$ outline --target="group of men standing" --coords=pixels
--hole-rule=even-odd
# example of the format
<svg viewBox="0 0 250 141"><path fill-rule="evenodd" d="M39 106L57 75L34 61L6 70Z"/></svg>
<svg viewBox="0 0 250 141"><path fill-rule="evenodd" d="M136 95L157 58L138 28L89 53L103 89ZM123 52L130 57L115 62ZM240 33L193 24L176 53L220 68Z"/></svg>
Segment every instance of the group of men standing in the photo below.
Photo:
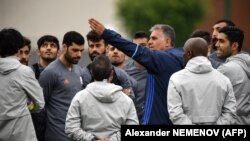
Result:
<svg viewBox="0 0 250 141"><path fill-rule="evenodd" d="M29 67L20 64L27 64L28 57L26 49L26 59L18 60L25 51L21 47L27 47L30 52L30 42L24 42L26 39L16 29L4 29L0 31L0 68L1 94L0 127L0 139L4 141L11 140L29 140L50 141L59 140L64 141L77 140L103 141L120 140L120 127L124 124L162 125L181 124L250 124L250 59L249 55L241 52L244 36L243 31L226 20L217 21L213 27L212 44L216 49L216 54L211 54L208 58L208 44L201 36L188 39L182 48L174 48L175 36L174 30L170 25L156 24L150 29L151 33L150 37L144 36L132 42L123 38L116 32L105 28L100 22L94 19L89 19L89 23L92 30L87 35L88 48L89 56L92 62L83 68L77 65L84 50L85 41L83 36L75 31L69 31L64 35L60 53L58 39L51 35L45 35L39 39L37 53L39 57L39 61ZM31 99L35 106L30 110L35 128L36 136L29 111L27 107L27 99ZM225 62L220 64L216 70L211 63L218 63L218 58ZM124 65L126 55L133 59Z"/></svg>

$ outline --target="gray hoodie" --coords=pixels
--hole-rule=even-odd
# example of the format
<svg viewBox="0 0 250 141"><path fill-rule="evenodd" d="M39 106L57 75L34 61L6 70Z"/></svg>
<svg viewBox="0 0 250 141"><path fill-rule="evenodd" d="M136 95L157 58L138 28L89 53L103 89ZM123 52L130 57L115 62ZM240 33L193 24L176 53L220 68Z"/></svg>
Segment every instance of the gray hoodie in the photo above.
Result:
<svg viewBox="0 0 250 141"><path fill-rule="evenodd" d="M237 105L237 124L250 124L250 56L247 54L242 53L235 55L228 58L227 59L225 63L218 68L218 70L228 77L233 85L233 89L235 94Z"/></svg>
<svg viewBox="0 0 250 141"><path fill-rule="evenodd" d="M83 90L79 92L75 96L72 101L67 115L65 131L68 136L74 140L79 141L89 141L95 137L98 138L109 138L113 141L120 140L120 131L121 125L127 125L125 124L134 125L139 124L136 112L133 101L126 95L122 91L122 87L110 83L104 82L106 81L100 82L96 81L91 83Z"/></svg>
<svg viewBox="0 0 250 141"><path fill-rule="evenodd" d="M3 141L11 140L13 141L17 140L34 141L36 140L34 129L30 113L27 107L27 97L31 98L36 105L35 111L41 110L44 106L44 100L43 96L42 89L37 81L33 72L28 66L22 65L19 61L16 56L10 56L12 57L0 58L0 117L0 140ZM21 134L18 133L21 132Z"/></svg>

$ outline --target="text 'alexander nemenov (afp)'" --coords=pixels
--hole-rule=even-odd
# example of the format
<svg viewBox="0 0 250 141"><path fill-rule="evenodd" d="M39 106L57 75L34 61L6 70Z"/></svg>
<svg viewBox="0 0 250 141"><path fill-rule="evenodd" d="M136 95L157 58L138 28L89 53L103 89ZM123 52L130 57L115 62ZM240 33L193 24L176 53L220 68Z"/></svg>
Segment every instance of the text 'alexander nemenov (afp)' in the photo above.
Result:
<svg viewBox="0 0 250 141"><path fill-rule="evenodd" d="M249 126L239 126L233 125L227 126L211 125L193 126L189 125L185 126L181 125L177 126L171 125L167 126L163 125L141 125L135 126L125 125L127 126L122 126L121 133L121 139L125 141L126 140L141 139L145 138L146 139L145 137L154 139L164 139L171 138L175 139L183 137L195 138L196 139L206 138L222 140L229 140L227 139L234 140L249 140L249 135L250 137L249 130Z"/></svg>

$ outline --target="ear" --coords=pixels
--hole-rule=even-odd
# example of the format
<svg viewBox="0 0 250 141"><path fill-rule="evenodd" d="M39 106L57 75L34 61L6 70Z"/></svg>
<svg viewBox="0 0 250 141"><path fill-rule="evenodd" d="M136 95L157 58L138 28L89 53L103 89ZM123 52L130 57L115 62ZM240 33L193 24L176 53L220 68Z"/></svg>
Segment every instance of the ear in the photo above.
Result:
<svg viewBox="0 0 250 141"><path fill-rule="evenodd" d="M187 51L187 54L188 58L192 58L193 56L193 55L192 51Z"/></svg>
<svg viewBox="0 0 250 141"><path fill-rule="evenodd" d="M61 54L65 53L67 49L67 45L65 44L63 44L62 47L61 53L59 54Z"/></svg>
<svg viewBox="0 0 250 141"><path fill-rule="evenodd" d="M39 57L40 55L40 51L37 47L36 52L36 53Z"/></svg>
<svg viewBox="0 0 250 141"><path fill-rule="evenodd" d="M57 53L57 57L59 57L61 54L62 50L60 48Z"/></svg>
<svg viewBox="0 0 250 141"><path fill-rule="evenodd" d="M171 42L170 38L167 38L165 39L166 43L166 47L171 47Z"/></svg>
<svg viewBox="0 0 250 141"><path fill-rule="evenodd" d="M106 54L108 54L110 47L108 44L105 49L106 50Z"/></svg>
<svg viewBox="0 0 250 141"><path fill-rule="evenodd" d="M233 42L231 48L232 51L237 51L238 53L238 49L239 45L238 42Z"/></svg>

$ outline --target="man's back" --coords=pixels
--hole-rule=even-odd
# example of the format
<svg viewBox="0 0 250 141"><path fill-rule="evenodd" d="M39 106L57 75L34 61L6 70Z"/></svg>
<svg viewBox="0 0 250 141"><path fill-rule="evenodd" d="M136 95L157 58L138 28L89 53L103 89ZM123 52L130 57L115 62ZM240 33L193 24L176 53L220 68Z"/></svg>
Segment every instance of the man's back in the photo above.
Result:
<svg viewBox="0 0 250 141"><path fill-rule="evenodd" d="M236 114L235 113L235 100L233 92L232 87L229 80L222 74L216 70L212 68L211 64L207 58L201 56L193 58L189 61L184 69L172 75L170 79L168 91L168 105L170 117L174 124L231 124L234 122L234 118L232 118L232 113Z"/></svg>
<svg viewBox="0 0 250 141"><path fill-rule="evenodd" d="M83 131L90 132L99 139L104 137L109 138L120 132L121 125L130 124L138 124L137 114L132 100L122 92L122 88L113 84L105 82L92 82L82 91L77 94L73 100L67 117L66 123L66 127L71 126L68 128L66 128L66 134L68 131L68 135L77 136L77 133L72 133L73 130L70 127L72 127L74 123L73 121L73 117L81 117L81 127Z"/></svg>
<svg viewBox="0 0 250 141"><path fill-rule="evenodd" d="M69 109L67 114L65 132L68 136L74 140L78 141L87 140L105 140L109 141L113 140L118 141L121 139L121 135L120 131L121 129L121 125L132 124L138 124L138 120L135 108L132 100L126 95L122 91L122 87L109 83L107 80L112 72L112 66L109 59L106 55L100 55L95 57L91 66L91 70L93 77L95 81L87 85L85 89L77 93L72 101Z"/></svg>

